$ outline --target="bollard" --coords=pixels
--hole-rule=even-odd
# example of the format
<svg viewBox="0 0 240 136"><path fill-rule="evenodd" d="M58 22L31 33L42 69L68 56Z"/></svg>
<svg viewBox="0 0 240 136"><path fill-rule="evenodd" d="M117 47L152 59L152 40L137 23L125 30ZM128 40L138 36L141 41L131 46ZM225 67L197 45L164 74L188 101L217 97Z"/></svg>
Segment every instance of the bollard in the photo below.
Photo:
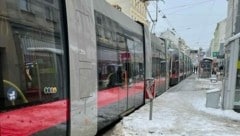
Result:
<svg viewBox="0 0 240 136"><path fill-rule="evenodd" d="M153 99L150 99L150 107L149 120L152 120L152 115L153 103Z"/></svg>

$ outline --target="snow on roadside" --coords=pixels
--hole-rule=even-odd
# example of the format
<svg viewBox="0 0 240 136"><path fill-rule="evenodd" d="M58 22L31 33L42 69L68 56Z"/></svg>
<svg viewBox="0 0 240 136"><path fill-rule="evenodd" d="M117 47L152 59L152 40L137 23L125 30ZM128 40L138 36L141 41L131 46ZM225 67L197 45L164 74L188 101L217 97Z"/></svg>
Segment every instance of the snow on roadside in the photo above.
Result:
<svg viewBox="0 0 240 136"><path fill-rule="evenodd" d="M195 97L194 101L192 101L192 106L193 104L194 108L200 111L202 111L209 114L214 115L221 117L228 118L234 120L240 121L240 114L232 110L224 110L220 108L219 109L211 108L207 108L206 105L206 97L201 97L197 96L199 97ZM206 93L209 93L220 90L221 92L222 90L222 82L218 81L219 82L213 83L209 82L209 79L196 79L197 81L201 81L200 86L203 88L207 88L206 91Z"/></svg>
<svg viewBox="0 0 240 136"><path fill-rule="evenodd" d="M231 136L240 135L240 131L238 130L240 123L234 122L225 122L218 119L220 118L211 118L216 116L225 119L230 119L234 121L240 121L240 114L235 112L232 110L225 110L220 109L206 108L206 92L215 89L221 89L222 82L211 83L209 79L200 79L196 78L195 80L190 80L184 81L174 88L173 88L155 99L153 103L153 119L149 121L149 111L150 105L148 103L136 111L132 114L126 117L124 117L122 121L115 126L113 130L104 136L184 136L182 135L189 136L193 135L198 136L206 135L217 136L224 136L226 135ZM209 117L210 114L213 117Z"/></svg>

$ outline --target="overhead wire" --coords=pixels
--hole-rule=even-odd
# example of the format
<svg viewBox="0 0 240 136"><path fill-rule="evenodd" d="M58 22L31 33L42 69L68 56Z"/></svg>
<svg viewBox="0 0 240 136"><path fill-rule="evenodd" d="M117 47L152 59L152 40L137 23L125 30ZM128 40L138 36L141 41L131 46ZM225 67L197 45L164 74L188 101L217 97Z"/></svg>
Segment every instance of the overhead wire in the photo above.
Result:
<svg viewBox="0 0 240 136"><path fill-rule="evenodd" d="M201 4L209 2L212 2L210 9L211 14L208 14L206 21L207 20L206 22L209 22L210 16L212 15L212 11L215 4L216 0L209 0L207 1L203 1L195 3L193 3L186 5L187 4L183 5L177 6L174 8L180 7L193 6L191 7L187 7L190 8L194 7L193 5ZM174 29L174 32L179 36L180 36L178 32L172 24L168 18L166 18L164 19L168 26ZM202 31L200 34L199 32L200 36L198 36L198 41L202 40L201 39L202 32L203 34L206 30L205 25L202 25L203 28L201 29ZM161 16L166 16L166 15L162 10L160 11L159 12L163 15ZM171 9L173 9L172 7ZM167 15L169 15L168 13ZM203 43L202 41L201 43ZM204 43L206 43L205 41Z"/></svg>
<svg viewBox="0 0 240 136"><path fill-rule="evenodd" d="M162 15L163 18L164 16L164 19L168 26L171 27L172 30L178 35L179 35L175 28L170 21L164 12L160 10L159 13L163 14Z"/></svg>
<svg viewBox="0 0 240 136"><path fill-rule="evenodd" d="M172 14L179 11L187 9L192 8L196 6L200 6L199 5L214 1L215 0L206 0L204 1L191 3L177 6L165 9L163 9L161 10L167 11L176 9L178 9L172 12L167 14ZM152 12L156 12L154 11L149 11Z"/></svg>
<svg viewBox="0 0 240 136"><path fill-rule="evenodd" d="M156 23L158 20L158 4L156 4L160 1L158 0L150 0L148 1L155 2L153 1L157 2L155 4L156 8L155 6L156 10L155 9L156 13L155 18L154 20L153 18L147 7L146 6L146 11L152 23L151 33L155 27ZM140 4L141 0L139 0L134 4L136 5ZM120 3L125 3L129 1L123 1ZM159 0L162 1L164 0Z"/></svg>
<svg viewBox="0 0 240 136"><path fill-rule="evenodd" d="M178 11L188 8L192 8L201 4L204 4L209 2L213 2L212 7L209 9L212 9L214 5L215 1L216 0L204 0L206 1L196 2L191 3L178 6L177 6L170 8L169 8L165 10L178 9L177 11ZM167 16L166 18L166 14L162 11L164 10L159 10L159 12L163 18L164 16L165 18L164 20L166 23L174 32L175 33L180 36L176 29L171 22ZM149 10L147 11L150 18L153 24L152 29L152 31L157 23L157 19L154 20L151 15L151 14ZM207 20L209 20L209 16L212 14L209 15ZM172 13L177 12L175 11L171 13L172 15ZM156 16L157 18L159 17L157 16ZM169 15L168 13L167 15ZM179 9L180 8L182 9ZM200 41L200 38L199 39Z"/></svg>
<svg viewBox="0 0 240 136"><path fill-rule="evenodd" d="M152 23L151 32L152 34L155 29L156 24L158 21L158 4L159 0L151 0L156 2L154 3L155 7L155 13L156 11L155 15L155 19L154 20L149 10L147 9L149 8L146 8L148 15Z"/></svg>
<svg viewBox="0 0 240 136"><path fill-rule="evenodd" d="M215 0L204 0L206 1L197 2L186 4L173 7L167 8L169 9L163 9L165 10L169 10L173 9L182 8L189 6L196 5L202 4L214 1ZM193 7L194 7L195 6L193 6Z"/></svg>

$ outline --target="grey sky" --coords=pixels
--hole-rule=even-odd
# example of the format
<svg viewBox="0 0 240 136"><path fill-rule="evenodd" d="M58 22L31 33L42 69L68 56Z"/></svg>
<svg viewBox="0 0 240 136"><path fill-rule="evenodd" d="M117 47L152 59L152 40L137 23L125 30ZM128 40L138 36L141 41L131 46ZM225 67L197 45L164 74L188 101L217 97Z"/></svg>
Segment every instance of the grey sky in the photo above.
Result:
<svg viewBox="0 0 240 136"><path fill-rule="evenodd" d="M217 23L226 18L227 14L227 0L165 0L165 3L159 1L159 9L157 9L162 11L158 15L158 21L153 32L158 34L167 29L167 28L171 29L174 28L177 34L185 40L187 44L190 48L197 49L200 47L206 49L209 47L211 39L213 38L213 34L215 30ZM149 10L153 19L156 19L154 1L149 6ZM166 19L162 18L163 15L166 15Z"/></svg>

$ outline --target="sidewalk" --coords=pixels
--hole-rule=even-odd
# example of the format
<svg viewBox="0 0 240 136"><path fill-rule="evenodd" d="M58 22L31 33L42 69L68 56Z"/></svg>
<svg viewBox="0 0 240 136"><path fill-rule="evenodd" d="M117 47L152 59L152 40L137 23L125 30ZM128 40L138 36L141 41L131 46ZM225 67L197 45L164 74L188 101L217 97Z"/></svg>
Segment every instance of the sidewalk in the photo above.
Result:
<svg viewBox="0 0 240 136"><path fill-rule="evenodd" d="M153 102L153 116L151 122L149 119L149 104L147 104L136 111L130 115L126 117L118 124L111 130L103 136L240 136L240 114L233 111L229 110L224 111L220 109L207 108L205 107L206 101L206 92L214 88L221 88L222 84L219 80L217 83L211 83L209 79L198 79L196 75L192 75L192 76L186 79L179 84L171 88L166 92L160 96L156 98Z"/></svg>

